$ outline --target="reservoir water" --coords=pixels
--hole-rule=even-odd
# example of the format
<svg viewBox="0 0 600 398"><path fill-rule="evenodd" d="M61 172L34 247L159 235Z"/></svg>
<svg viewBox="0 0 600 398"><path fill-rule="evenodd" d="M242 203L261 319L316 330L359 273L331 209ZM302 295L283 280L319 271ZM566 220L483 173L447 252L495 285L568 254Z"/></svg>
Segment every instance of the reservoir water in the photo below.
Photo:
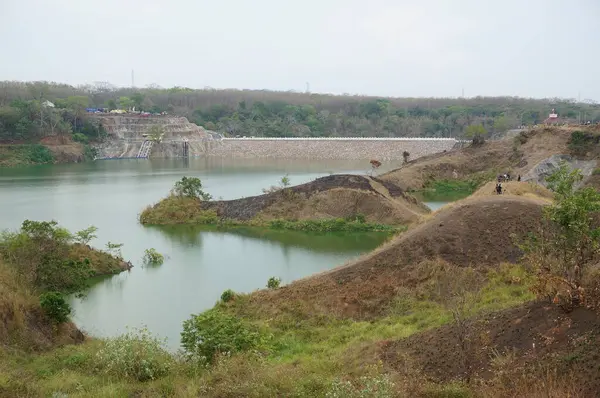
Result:
<svg viewBox="0 0 600 398"><path fill-rule="evenodd" d="M0 169L0 229L18 229L24 220L55 220L73 232L93 225L98 227L98 238L91 242L92 246L103 250L107 242L123 243L122 256L135 265L131 271L100 280L89 291L85 299L72 299L75 323L92 336L104 337L117 335L126 331L127 326L134 327L146 326L157 335L167 338L170 347L177 350L182 322L192 314L201 312L213 306L224 290L229 289L239 292L249 292L264 287L270 276L280 277L286 283L337 266L380 245L386 237L380 234L339 234L313 235L297 232L269 231L249 228L226 230L192 226L146 227L139 224L137 218L143 208L165 196L176 181L185 175L200 177L206 190L216 198L230 199L260 194L262 189L276 184L283 175L288 174L292 184L296 185L332 173L354 173L365 174L370 167L368 162L252 160L245 159L155 159L151 160L108 160L79 164ZM141 259L146 248L154 248L167 257L163 266L143 267ZM382 166L381 172L399 166L399 162Z"/></svg>

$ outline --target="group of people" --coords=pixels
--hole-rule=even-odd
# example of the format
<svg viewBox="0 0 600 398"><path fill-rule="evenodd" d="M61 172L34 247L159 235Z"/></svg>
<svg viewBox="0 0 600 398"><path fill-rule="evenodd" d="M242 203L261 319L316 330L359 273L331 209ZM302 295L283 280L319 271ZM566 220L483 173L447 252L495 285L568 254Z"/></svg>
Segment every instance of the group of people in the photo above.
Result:
<svg viewBox="0 0 600 398"><path fill-rule="evenodd" d="M506 174L500 175L498 176L497 180L496 189L496 193L498 194L502 194L503 192L502 182L509 181L511 181L511 175L508 173L504 173ZM520 182L521 178L520 173L517 178L517 181Z"/></svg>

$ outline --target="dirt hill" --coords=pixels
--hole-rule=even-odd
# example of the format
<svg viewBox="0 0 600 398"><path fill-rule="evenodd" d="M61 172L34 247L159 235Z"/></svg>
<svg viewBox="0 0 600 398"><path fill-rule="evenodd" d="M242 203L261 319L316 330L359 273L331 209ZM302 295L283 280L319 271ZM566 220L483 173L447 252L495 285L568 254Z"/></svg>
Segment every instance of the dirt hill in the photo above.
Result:
<svg viewBox="0 0 600 398"><path fill-rule="evenodd" d="M500 375L504 377L504 382L495 388L510 388L509 384L516 384L523 378L528 376L530 385L532 380L543 380L545 367L558 367L560 375L568 378L582 396L593 397L600 389L600 380L597 376L600 353L600 317L590 309L578 308L567 314L557 307L538 303L531 303L520 307L499 312L468 321L468 328L462 329L454 324L417 334L405 339L385 343L381 350L381 358L389 367L401 373L406 372L408 362L413 369L422 372L427 379L439 382L448 382L465 376L469 365L473 370L472 376L485 379ZM467 337L470 345L467 351L461 349L460 337Z"/></svg>
<svg viewBox="0 0 600 398"><path fill-rule="evenodd" d="M573 132L579 130L596 134L595 127L543 127L523 132L516 137L507 137L501 140L487 142L481 146L465 148L421 158L410 162L401 168L389 172L379 177L385 181L390 181L405 190L419 190L431 179L442 179L453 180L455 176L459 179L467 179L478 173L502 173L509 172L513 175L523 175L541 161L555 154L571 154L568 144Z"/></svg>
<svg viewBox="0 0 600 398"><path fill-rule="evenodd" d="M526 197L534 199L547 200L548 202L552 201L554 195L550 190L541 185L533 183L525 182L510 181L510 182L502 182L503 196L517 196ZM490 182L480 187L474 194L473 192L472 197L493 196L497 196L496 187L496 182Z"/></svg>
<svg viewBox="0 0 600 398"><path fill-rule="evenodd" d="M367 222L387 224L406 224L416 221L423 215L429 213L429 209L393 184L366 176L350 175L332 175L304 184L253 197L224 201L202 202L202 208L208 210L215 210L220 218L244 221L257 218L267 220L282 218L292 220L353 217L358 214L364 215Z"/></svg>
<svg viewBox="0 0 600 398"><path fill-rule="evenodd" d="M328 272L301 280L274 291L262 291L252 295L251 299L264 303L302 302L307 314L328 313L345 317L368 318L382 314L399 289L417 282L413 277L414 270L426 259L440 259L457 266L489 267L505 262L516 262L520 256L520 251L516 246L511 235L523 236L536 228L541 219L544 200L510 196L495 196L471 198L440 210L429 219L371 253L351 263Z"/></svg>

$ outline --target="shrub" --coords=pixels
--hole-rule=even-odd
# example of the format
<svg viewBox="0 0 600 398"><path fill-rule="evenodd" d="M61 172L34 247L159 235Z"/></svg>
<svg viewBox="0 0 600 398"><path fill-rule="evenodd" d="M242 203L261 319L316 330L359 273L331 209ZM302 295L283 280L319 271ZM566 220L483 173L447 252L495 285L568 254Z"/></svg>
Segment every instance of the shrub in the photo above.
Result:
<svg viewBox="0 0 600 398"><path fill-rule="evenodd" d="M76 232L73 238L76 242L84 245L88 245L91 240L97 237L98 236L94 234L97 232L98 228L94 226L91 226L87 228L80 231Z"/></svg>
<svg viewBox="0 0 600 398"><path fill-rule="evenodd" d="M81 143L86 144L89 142L89 138L85 135L81 133L73 133L72 136L73 141Z"/></svg>
<svg viewBox="0 0 600 398"><path fill-rule="evenodd" d="M591 145L597 144L600 137L596 135L582 131L574 131L571 135L568 145L568 147L574 155L582 156L586 154L590 149Z"/></svg>
<svg viewBox="0 0 600 398"><path fill-rule="evenodd" d="M281 278L274 277L270 277L268 281L267 286L269 289L276 289L280 286L281 282Z"/></svg>
<svg viewBox="0 0 600 398"><path fill-rule="evenodd" d="M221 296L221 300L224 302L228 302L234 299L235 297L235 293L233 290L229 289L228 289L224 291Z"/></svg>
<svg viewBox="0 0 600 398"><path fill-rule="evenodd" d="M180 196L208 201L212 199L212 196L202 190L202 183L200 179L195 177L187 177L183 176L181 180L176 182L172 191L176 196Z"/></svg>
<svg viewBox="0 0 600 398"><path fill-rule="evenodd" d="M142 382L146 381L155 380L169 373L174 363L174 359L163 347L164 341L153 336L145 327L141 329L135 329L118 337L106 340L105 345L96 353L96 367L98 371L107 375L121 377L123 376L132 378Z"/></svg>
<svg viewBox="0 0 600 398"><path fill-rule="evenodd" d="M66 260L58 253L54 253L43 256L37 268L37 273L34 284L43 290L50 291L59 291L66 294L73 293L78 293L87 288L89 278L94 274L89 260L85 259L82 261Z"/></svg>
<svg viewBox="0 0 600 398"><path fill-rule="evenodd" d="M144 263L150 265L159 265L163 264L164 260L164 256L154 249L154 248L150 248L145 250L144 259Z"/></svg>
<svg viewBox="0 0 600 398"><path fill-rule="evenodd" d="M364 215L359 213L357 213L347 218L347 221L351 222L364 223L366 222L366 219Z"/></svg>
<svg viewBox="0 0 600 398"><path fill-rule="evenodd" d="M41 307L47 316L52 320L57 323L62 323L68 321L68 318L71 313L72 309L65 299L63 295L57 292L49 292L39 295L40 303Z"/></svg>
<svg viewBox="0 0 600 398"><path fill-rule="evenodd" d="M46 147L40 144L36 144L31 146L29 153L29 160L34 163L50 163L54 161L54 158L51 151Z"/></svg>
<svg viewBox="0 0 600 398"><path fill-rule="evenodd" d="M232 316L215 308L198 315L192 315L190 319L184 321L181 336L181 344L189 358L203 363L212 363L217 354L227 354L235 352L257 349L263 344L264 338L260 332L236 317Z"/></svg>

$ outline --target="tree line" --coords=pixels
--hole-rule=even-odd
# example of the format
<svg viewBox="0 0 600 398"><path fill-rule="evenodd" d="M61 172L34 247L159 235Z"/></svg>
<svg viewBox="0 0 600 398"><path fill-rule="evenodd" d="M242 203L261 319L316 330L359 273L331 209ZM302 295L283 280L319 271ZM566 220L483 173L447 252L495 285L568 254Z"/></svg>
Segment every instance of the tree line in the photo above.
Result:
<svg viewBox="0 0 600 398"><path fill-rule="evenodd" d="M48 136L68 136L75 141L86 144L90 141L100 141L106 136L106 132L102 126L89 118L86 111L89 101L88 96L70 96L64 99L58 98L51 103L43 98L35 99L24 99L16 98L0 106L0 142L18 142L27 143L36 142Z"/></svg>
<svg viewBox="0 0 600 398"><path fill-rule="evenodd" d="M0 82L0 109L11 107L14 101L29 101L42 98L52 101L72 101L77 98L91 107L105 107L109 109L136 109L155 113L164 112L186 116L192 122L229 135L282 137L307 136L349 136L384 137L407 136L444 137L463 136L469 126L476 125L484 129L486 136L522 125L538 124L545 120L553 107L564 119L600 121L600 106L592 101L581 102L567 99L536 99L512 97L438 98L382 98L352 95L336 95L258 90L238 90L192 89L183 87L163 88L153 86L146 88L117 88L106 83L74 87L65 84L42 82Z"/></svg>

